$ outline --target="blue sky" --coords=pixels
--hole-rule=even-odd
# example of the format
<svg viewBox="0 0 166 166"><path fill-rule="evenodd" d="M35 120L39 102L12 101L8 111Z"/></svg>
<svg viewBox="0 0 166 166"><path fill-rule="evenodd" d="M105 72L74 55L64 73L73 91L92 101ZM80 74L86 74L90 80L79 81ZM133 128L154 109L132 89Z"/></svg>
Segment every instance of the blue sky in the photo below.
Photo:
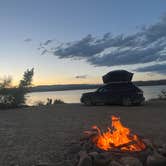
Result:
<svg viewBox="0 0 166 166"><path fill-rule="evenodd" d="M81 83L101 83L101 76L107 72L114 69L126 69L130 71L135 71L134 81L135 80L161 79L166 78L165 74L166 69L165 64L159 64L161 63L165 63L165 52L161 57L148 61L143 61L143 60L130 63L124 63L123 58L118 61L122 63L117 63L117 59L112 58L112 52L104 58L100 58L96 59L95 57L103 54L102 50L92 57L89 56L93 48L89 47L89 44L87 51L79 51L83 48L87 48L87 42L83 46L79 44L81 40L86 38L89 33L91 35L90 40L95 37L95 41L103 38L106 33L112 33L113 39L117 37L121 34L132 37L139 32L142 32L142 27L149 27L156 24L161 21L161 18L166 12L166 1L162 0L106 0L46 0L0 0L0 18L1 22L0 35L0 70L1 72L0 77L2 78L9 75L13 77L14 85L19 80L24 70L34 67L35 71L34 84L58 84ZM53 52L49 52L41 56L42 48L39 51L37 48L47 40L54 40L44 48L49 51L52 47ZM165 50L166 46L161 48L158 48L160 52ZM77 46L79 46L79 50L71 50ZM145 35L149 33L150 28L146 30ZM65 50L65 48L71 49L70 53ZM154 46L155 39L150 44ZM109 49L108 47L104 47L104 51ZM131 51L126 55L130 54L129 61L131 56ZM116 46L114 45L111 49L113 50ZM23 41L29 38L32 40ZM161 43L165 45L165 40ZM118 45L118 47L122 48L122 45ZM139 45L135 45L133 47L135 48ZM159 66L156 71L156 65ZM56 48L59 44L61 47ZM117 58L117 50L115 55ZM149 41L147 46L149 47ZM88 41L90 45L92 44Z"/></svg>

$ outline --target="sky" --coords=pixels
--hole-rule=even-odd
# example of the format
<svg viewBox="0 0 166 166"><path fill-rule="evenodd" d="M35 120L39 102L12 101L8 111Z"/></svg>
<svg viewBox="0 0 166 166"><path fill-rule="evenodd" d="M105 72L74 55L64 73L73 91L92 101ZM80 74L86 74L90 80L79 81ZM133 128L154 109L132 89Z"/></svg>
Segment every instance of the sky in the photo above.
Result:
<svg viewBox="0 0 166 166"><path fill-rule="evenodd" d="M101 77L109 71L119 69L124 69L135 73L133 80L145 80L166 79L166 4L166 0L76 0L4 0L0 0L0 79L10 76L13 80L15 86L21 78L24 71L34 67L35 72L33 85L67 84L90 83L102 83Z"/></svg>

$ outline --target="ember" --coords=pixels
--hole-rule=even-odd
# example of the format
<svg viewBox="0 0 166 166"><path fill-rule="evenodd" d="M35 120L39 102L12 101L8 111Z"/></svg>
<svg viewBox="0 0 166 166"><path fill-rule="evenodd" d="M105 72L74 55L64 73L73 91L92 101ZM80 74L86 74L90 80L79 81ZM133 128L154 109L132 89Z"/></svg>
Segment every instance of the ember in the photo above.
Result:
<svg viewBox="0 0 166 166"><path fill-rule="evenodd" d="M120 118L115 116L112 116L112 123L111 128L107 128L109 129L105 132L101 132L101 131L97 126L93 126L92 129L97 131L97 133L96 135L92 137L92 141L98 148L103 150L106 151L117 149L119 149L122 151L127 151L136 152L144 150L146 147L144 143L141 140L136 134L132 134L129 128L123 126L121 122L120 123Z"/></svg>

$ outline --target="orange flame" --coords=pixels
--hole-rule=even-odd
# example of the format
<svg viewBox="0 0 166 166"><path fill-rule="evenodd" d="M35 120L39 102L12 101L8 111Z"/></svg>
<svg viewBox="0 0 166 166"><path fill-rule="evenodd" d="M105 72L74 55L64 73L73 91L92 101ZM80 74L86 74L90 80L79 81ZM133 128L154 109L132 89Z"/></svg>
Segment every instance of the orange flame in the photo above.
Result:
<svg viewBox="0 0 166 166"><path fill-rule="evenodd" d="M145 145L137 135L131 133L129 128L124 127L120 121L120 118L115 116L112 116L112 128L108 128L108 130L107 131L102 133L100 129L96 126L93 126L92 129L97 130L98 134L92 138L92 142L99 148L106 151L113 149L118 148L122 151L133 151L131 152L137 151L141 151L145 149L146 147Z"/></svg>

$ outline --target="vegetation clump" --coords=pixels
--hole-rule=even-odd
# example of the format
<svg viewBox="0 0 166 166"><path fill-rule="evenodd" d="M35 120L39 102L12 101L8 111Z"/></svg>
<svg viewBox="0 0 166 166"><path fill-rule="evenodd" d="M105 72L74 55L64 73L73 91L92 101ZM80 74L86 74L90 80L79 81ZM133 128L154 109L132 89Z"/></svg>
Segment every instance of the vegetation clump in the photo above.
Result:
<svg viewBox="0 0 166 166"><path fill-rule="evenodd" d="M37 101L35 104L35 106L46 106L60 104L65 104L65 102L64 101L60 99L56 99L54 100L50 98L47 98L47 99L46 103L42 101Z"/></svg>
<svg viewBox="0 0 166 166"><path fill-rule="evenodd" d="M12 82L11 78L4 79L4 80L0 82L0 108L14 108L19 107L25 105L26 101L26 95L29 91L29 89L32 85L32 81L34 73L34 69L32 68L33 69L28 69L24 72L23 77L20 81L18 86L14 87L11 86L11 82Z"/></svg>
<svg viewBox="0 0 166 166"><path fill-rule="evenodd" d="M46 105L50 105L61 104L65 104L63 103L65 102L60 99L54 99L54 100L51 98L47 98L47 99Z"/></svg>
<svg viewBox="0 0 166 166"><path fill-rule="evenodd" d="M166 100L166 90L163 89L159 95L158 98L162 100Z"/></svg>

